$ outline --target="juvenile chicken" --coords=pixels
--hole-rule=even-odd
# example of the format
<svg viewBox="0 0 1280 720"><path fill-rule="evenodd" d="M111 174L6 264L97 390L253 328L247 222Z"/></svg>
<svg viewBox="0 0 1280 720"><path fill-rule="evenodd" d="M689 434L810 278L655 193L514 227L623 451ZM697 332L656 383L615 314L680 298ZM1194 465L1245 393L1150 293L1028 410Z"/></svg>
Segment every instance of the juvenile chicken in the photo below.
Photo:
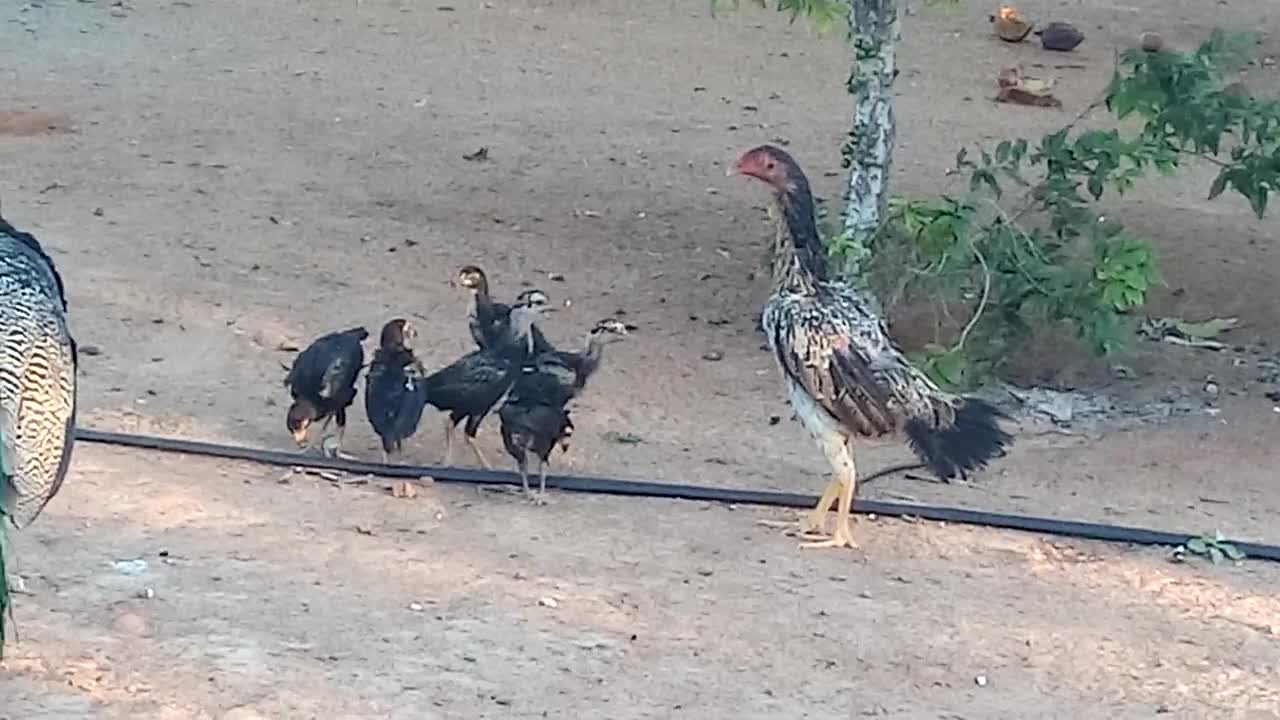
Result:
<svg viewBox="0 0 1280 720"><path fill-rule="evenodd" d="M299 447L307 447L309 429L317 422L323 422L321 432L326 431L331 420L337 423L337 453L341 452L347 418L347 409L354 401L357 394L356 382L364 363L363 342L369 334L365 327L356 327L344 331L327 334L317 339L297 356L284 382L291 392L293 400L286 417L286 426Z"/></svg>
<svg viewBox="0 0 1280 720"><path fill-rule="evenodd" d="M382 329L378 347L374 353L366 378L365 409L371 426L381 440L383 461L386 465L401 452L403 442L416 432L427 402L426 375L423 365L416 357L412 348L412 342L417 336L416 329L404 318L396 318L386 323Z"/></svg>

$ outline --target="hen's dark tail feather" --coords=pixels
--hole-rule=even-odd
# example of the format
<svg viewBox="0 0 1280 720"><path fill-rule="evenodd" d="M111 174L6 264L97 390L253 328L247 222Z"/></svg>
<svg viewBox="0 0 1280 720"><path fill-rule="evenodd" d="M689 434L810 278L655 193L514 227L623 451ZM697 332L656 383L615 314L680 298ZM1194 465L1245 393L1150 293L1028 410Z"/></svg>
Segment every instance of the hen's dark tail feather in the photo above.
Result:
<svg viewBox="0 0 1280 720"><path fill-rule="evenodd" d="M1012 445L1013 437L1000 426L999 419L1009 419L1008 415L990 403L980 399L963 399L957 409L954 425L943 429L935 428L920 420L909 420L905 429L912 449L937 476L944 480L951 480L957 476L966 480L970 472L983 468L990 460L1003 456L1007 448Z"/></svg>

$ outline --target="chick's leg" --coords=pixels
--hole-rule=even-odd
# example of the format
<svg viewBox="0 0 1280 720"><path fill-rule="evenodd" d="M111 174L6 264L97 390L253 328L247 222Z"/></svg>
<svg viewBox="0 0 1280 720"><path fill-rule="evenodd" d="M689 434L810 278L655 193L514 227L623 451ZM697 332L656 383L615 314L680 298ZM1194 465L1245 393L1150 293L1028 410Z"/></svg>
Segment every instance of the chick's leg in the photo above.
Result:
<svg viewBox="0 0 1280 720"><path fill-rule="evenodd" d="M527 496L532 492L528 481L527 464L527 456L523 455L517 459L517 468L521 477L523 492Z"/></svg>
<svg viewBox="0 0 1280 720"><path fill-rule="evenodd" d="M492 466L476 442L474 437L468 434L464 434L464 438L473 451L478 461L482 467L488 470L492 470Z"/></svg>
<svg viewBox="0 0 1280 720"><path fill-rule="evenodd" d="M538 459L539 469L539 492L535 495L529 494L529 499L540 506L546 504L546 472L547 474L546 462L539 457Z"/></svg>
<svg viewBox="0 0 1280 720"><path fill-rule="evenodd" d="M445 422L445 457L442 465L447 467L451 466L453 443L453 438L455 427L455 422L452 417L446 417Z"/></svg>
<svg viewBox="0 0 1280 720"><path fill-rule="evenodd" d="M485 416L472 416L468 421L464 427L464 439L471 448L481 466L487 470L493 470L492 466L476 442L475 436L482 421Z"/></svg>

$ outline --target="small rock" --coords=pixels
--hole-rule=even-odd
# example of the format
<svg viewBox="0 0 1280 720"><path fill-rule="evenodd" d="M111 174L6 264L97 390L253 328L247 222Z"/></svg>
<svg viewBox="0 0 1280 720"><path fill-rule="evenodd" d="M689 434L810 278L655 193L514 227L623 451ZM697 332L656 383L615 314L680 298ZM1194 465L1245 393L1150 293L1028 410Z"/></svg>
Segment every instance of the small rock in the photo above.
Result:
<svg viewBox="0 0 1280 720"><path fill-rule="evenodd" d="M548 596L548 597L539 598L538 603L541 606L549 608L554 609L558 607L558 601L553 598Z"/></svg>
<svg viewBox="0 0 1280 720"><path fill-rule="evenodd" d="M705 352L701 357L707 361L718 361L722 360L724 356L723 352L716 350Z"/></svg>
<svg viewBox="0 0 1280 720"><path fill-rule="evenodd" d="M1068 22L1051 22L1042 30L1035 32L1040 36L1043 49L1052 51L1067 52L1072 50L1084 40L1084 34L1073 25Z"/></svg>
<svg viewBox="0 0 1280 720"><path fill-rule="evenodd" d="M96 356L101 355L101 350L97 345L87 344L78 347L77 352L82 355L89 356Z"/></svg>
<svg viewBox="0 0 1280 720"><path fill-rule="evenodd" d="M149 600L155 598L155 593L154 589L150 587L147 587L140 590L136 593L136 596L141 599L145 599Z"/></svg>
<svg viewBox="0 0 1280 720"><path fill-rule="evenodd" d="M1162 36L1155 32L1148 31L1141 34L1139 39L1141 49L1147 52L1156 52L1161 51L1164 47L1164 40Z"/></svg>
<svg viewBox="0 0 1280 720"><path fill-rule="evenodd" d="M986 687L988 683L988 677L980 674L975 677L975 684L980 687Z"/></svg>
<svg viewBox="0 0 1280 720"><path fill-rule="evenodd" d="M414 612L422 612L424 609L424 605L420 603L416 602L411 602L408 606L409 609Z"/></svg>

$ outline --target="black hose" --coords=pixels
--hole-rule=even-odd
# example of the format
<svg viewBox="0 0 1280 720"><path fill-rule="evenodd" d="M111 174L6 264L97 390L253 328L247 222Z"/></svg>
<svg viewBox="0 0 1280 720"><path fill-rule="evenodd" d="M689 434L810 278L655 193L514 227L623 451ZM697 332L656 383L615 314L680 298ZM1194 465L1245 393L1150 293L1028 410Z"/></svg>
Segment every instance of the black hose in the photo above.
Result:
<svg viewBox="0 0 1280 720"><path fill-rule="evenodd" d="M239 447L205 442L77 428L76 437L78 441L250 461L279 466L295 466L406 479L429 477L436 481L491 485L517 485L521 482L517 473L436 466L391 465L257 448ZM1174 546L1183 544L1198 535L1138 528L905 503L857 500L853 512L894 517L909 517L1114 542ZM587 477L548 475L547 486L574 492L680 499L799 508L814 507L818 496L772 491L761 491ZM1280 546L1225 540L1250 557L1280 562ZM915 464L890 467L863 480L919 467Z"/></svg>

